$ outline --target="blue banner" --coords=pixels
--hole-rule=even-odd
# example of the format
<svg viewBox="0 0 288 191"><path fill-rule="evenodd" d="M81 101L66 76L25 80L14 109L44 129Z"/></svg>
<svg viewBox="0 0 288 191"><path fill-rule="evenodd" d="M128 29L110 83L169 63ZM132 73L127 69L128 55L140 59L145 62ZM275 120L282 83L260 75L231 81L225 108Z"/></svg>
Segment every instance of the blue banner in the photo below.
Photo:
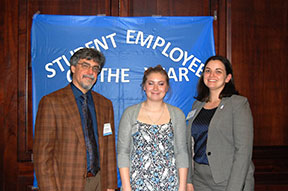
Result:
<svg viewBox="0 0 288 191"><path fill-rule="evenodd" d="M42 15L37 14L33 16L32 31L32 40L31 51L32 57L33 125L35 124L38 104L42 97L67 85L71 80L69 66L70 68L69 59L74 52L83 47L95 48L101 51L106 57L106 63L101 73L99 74L97 82L93 89L95 91L110 99L113 103L115 117L116 139L117 137L118 126L121 115L125 108L133 104L139 103L145 99L145 95L140 86L145 69L151 66L162 65L168 73L170 80L170 89L165 98L166 102L176 106L183 110L186 115L190 110L196 94L196 89L197 83L203 69L204 63L208 57L215 55L215 51L213 33L213 17L120 17L98 16L76 16Z"/></svg>

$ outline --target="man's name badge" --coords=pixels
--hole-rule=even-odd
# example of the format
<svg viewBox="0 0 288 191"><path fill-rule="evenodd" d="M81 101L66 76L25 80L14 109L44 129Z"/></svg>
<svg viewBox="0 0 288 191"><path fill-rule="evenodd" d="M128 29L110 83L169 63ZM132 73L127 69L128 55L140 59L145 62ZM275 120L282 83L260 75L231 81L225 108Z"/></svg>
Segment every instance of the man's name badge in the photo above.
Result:
<svg viewBox="0 0 288 191"><path fill-rule="evenodd" d="M187 120L188 120L194 116L196 112L196 109L195 109L191 111L190 111L187 116L186 119Z"/></svg>
<svg viewBox="0 0 288 191"><path fill-rule="evenodd" d="M103 132L103 136L107 136L112 134L111 124L109 123L105 123L104 126Z"/></svg>

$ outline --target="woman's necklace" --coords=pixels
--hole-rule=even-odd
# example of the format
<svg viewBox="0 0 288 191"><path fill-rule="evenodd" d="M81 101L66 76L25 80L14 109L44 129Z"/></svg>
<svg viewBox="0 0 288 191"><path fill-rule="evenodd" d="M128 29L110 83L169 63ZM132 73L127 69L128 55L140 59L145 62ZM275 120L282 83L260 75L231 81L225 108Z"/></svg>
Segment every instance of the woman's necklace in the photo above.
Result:
<svg viewBox="0 0 288 191"><path fill-rule="evenodd" d="M164 112L164 107L163 105L161 113L159 117L156 121L152 120L152 119L148 113L149 113L147 109L145 110L147 110L147 114L148 118L152 123L152 125L156 125L157 123L158 122L159 122L162 117L162 116Z"/></svg>

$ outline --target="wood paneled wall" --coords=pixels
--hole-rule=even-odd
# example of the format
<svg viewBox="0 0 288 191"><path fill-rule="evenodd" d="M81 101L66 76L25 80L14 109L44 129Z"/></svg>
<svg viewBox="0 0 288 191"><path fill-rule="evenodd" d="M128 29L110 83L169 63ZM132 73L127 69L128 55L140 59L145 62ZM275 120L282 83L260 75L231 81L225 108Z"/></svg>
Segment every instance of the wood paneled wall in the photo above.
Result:
<svg viewBox="0 0 288 191"><path fill-rule="evenodd" d="M287 95L288 79L285 72L288 58L287 53L288 0L276 0L272 1L264 0L180 0L83 0L0 0L0 63L0 149L0 190L7 191L30 190L33 178L33 165L31 161L32 147L32 115L30 51L30 32L33 14L39 12L43 14L78 15L93 15L104 14L108 16L205 16L214 15L218 17L214 22L214 31L216 52L231 59L234 68L236 85L242 94L248 97L254 116L255 146L288 146L287 114L288 110ZM264 155L266 147L258 147L261 151L254 154L262 153L257 158L257 164L262 164L261 159Z"/></svg>
<svg viewBox="0 0 288 191"><path fill-rule="evenodd" d="M16 186L7 185L4 183L9 182L15 182L15 177L17 177L17 142L18 112L18 65L18 1L9 2L6 0L1 2L1 11L0 15L1 21L1 38L0 45L1 49L0 54L1 60L0 69L1 73L0 82L0 104L1 111L0 116L0 129L1 135L0 156L1 168L0 179L1 188L5 187L11 190L15 190Z"/></svg>
<svg viewBox="0 0 288 191"><path fill-rule="evenodd" d="M232 62L235 73L235 82L241 92L248 97L253 112L255 131L255 145L288 145L288 98L288 78L286 72L288 64L288 1L284 0L276 0L272 1L264 0L234 0L231 6L232 22Z"/></svg>

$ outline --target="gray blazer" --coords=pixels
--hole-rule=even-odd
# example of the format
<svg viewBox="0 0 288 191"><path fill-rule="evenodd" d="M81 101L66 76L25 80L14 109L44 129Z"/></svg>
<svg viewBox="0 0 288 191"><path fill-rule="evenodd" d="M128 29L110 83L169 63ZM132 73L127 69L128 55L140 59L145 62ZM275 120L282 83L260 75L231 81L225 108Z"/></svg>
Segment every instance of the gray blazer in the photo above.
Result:
<svg viewBox="0 0 288 191"><path fill-rule="evenodd" d="M132 127L136 124L138 115L141 107L141 103L128 107L124 112L121 118L118 133L117 152L118 152L117 156L118 166L120 168L126 167L130 168L130 158L132 150ZM185 116L183 112L178 108L173 106L166 103L170 114L173 129L174 133L174 151L176 160L176 164L177 168L188 168L189 166L187 146Z"/></svg>
<svg viewBox="0 0 288 191"><path fill-rule="evenodd" d="M247 190L251 191L254 190L254 166L252 160L253 138L253 119L247 98L237 95L232 95L234 96L222 98L222 99L210 123L208 131L208 136L206 152L214 181L217 183L227 180L228 182L226 190L233 191ZM186 118L189 118L187 135L189 155L189 164L188 183L192 183L193 175L193 139L191 135L191 127L195 118L206 102L195 101L190 112Z"/></svg>

